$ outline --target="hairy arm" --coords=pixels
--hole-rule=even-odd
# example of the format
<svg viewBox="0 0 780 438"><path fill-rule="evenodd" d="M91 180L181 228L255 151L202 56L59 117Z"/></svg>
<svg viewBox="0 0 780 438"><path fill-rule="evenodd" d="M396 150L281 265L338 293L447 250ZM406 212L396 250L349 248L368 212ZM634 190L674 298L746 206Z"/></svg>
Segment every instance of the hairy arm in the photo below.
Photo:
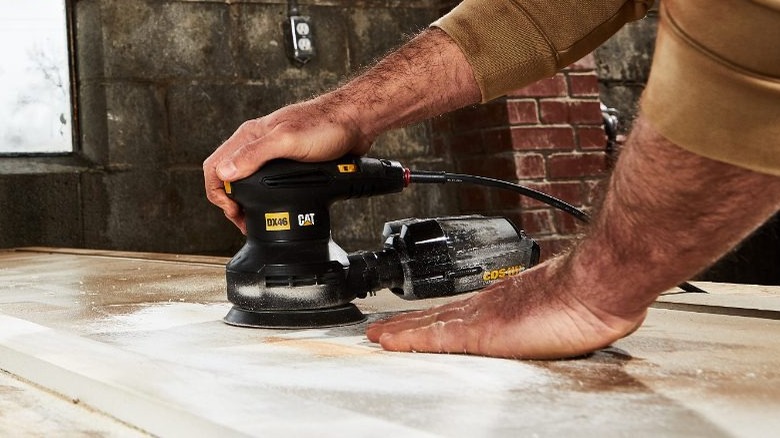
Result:
<svg viewBox="0 0 780 438"><path fill-rule="evenodd" d="M367 333L370 339L391 350L442 352L463 352L493 356L527 358L558 358L582 354L606 346L635 329L643 320L648 306L663 291L689 278L711 263L755 229L780 207L780 178L754 172L698 156L679 148L659 135L647 122L640 119L616 167L602 208L588 235L570 252L490 288L466 300L421 312L403 315L370 326Z"/></svg>
<svg viewBox="0 0 780 438"><path fill-rule="evenodd" d="M472 69L461 50L449 36L438 28L430 28L411 40L398 50L389 55L363 74L332 93L329 97L335 104L344 108L363 131L368 139L372 140L381 133L389 129L401 127L439 115L480 101L481 97Z"/></svg>
<svg viewBox="0 0 780 438"><path fill-rule="evenodd" d="M470 66L458 46L441 30L433 28L423 32L365 72L340 88L307 101L282 108L266 116L246 122L203 163L206 193L209 200L224 210L226 216L245 232L244 218L238 206L225 195L222 181L232 181L248 176L268 161L275 158L289 158L301 161L323 161L337 158L349 152L360 154L366 153L377 136L384 131L418 121L480 101L481 96Z"/></svg>

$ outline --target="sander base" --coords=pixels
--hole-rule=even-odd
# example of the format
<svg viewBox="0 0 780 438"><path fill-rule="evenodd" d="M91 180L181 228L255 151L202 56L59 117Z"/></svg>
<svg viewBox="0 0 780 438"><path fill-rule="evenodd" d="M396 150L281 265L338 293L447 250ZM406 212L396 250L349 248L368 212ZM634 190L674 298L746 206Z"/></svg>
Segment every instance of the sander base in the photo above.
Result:
<svg viewBox="0 0 780 438"><path fill-rule="evenodd" d="M234 306L223 319L227 324L236 326L256 328L292 329L307 328L323 328L362 323L366 318L354 304L349 303L344 305L330 308L303 310L269 310L257 311L245 309Z"/></svg>

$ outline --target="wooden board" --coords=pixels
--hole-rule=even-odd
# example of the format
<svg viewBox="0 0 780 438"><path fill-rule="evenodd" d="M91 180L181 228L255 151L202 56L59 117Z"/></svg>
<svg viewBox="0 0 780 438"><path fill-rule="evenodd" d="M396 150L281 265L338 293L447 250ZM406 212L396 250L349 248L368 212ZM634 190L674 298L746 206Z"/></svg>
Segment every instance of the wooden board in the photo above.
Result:
<svg viewBox="0 0 780 438"><path fill-rule="evenodd" d="M780 425L780 320L652 308L645 325L636 334L586 358L564 361L518 361L455 355L386 353L364 338L365 324L318 330L267 330L235 328L220 321L231 305L224 299L224 261L103 252L35 251L0 251L0 368L70 400L79 399L75 408L90 409L158 436L342 436L353 433L387 436L569 436L573 435L706 436L774 436ZM400 310L431 305L432 301L405 302L388 293L357 302L372 320ZM9 430L24 419L1 417L0 430Z"/></svg>

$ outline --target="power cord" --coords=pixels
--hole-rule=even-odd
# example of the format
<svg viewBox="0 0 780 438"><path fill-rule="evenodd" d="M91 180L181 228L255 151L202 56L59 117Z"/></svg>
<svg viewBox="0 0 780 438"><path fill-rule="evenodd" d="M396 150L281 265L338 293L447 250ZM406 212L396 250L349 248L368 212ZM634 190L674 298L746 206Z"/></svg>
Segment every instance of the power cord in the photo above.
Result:
<svg viewBox="0 0 780 438"><path fill-rule="evenodd" d="M429 171L409 170L409 183L443 184L448 183L465 183L490 187L513 191L522 195L544 203L567 213L586 224L590 222L590 217L583 211L564 201L544 193L519 184L487 177L465 174L460 174L441 171ZM700 293L707 293L706 291L687 282L685 282L677 286L685 292Z"/></svg>

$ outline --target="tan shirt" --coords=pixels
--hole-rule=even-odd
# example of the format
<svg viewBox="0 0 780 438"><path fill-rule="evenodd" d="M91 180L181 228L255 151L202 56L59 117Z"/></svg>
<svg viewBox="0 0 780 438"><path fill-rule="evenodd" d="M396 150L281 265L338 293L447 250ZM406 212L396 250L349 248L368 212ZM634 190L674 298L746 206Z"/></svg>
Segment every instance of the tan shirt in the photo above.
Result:
<svg viewBox="0 0 780 438"><path fill-rule="evenodd" d="M664 136L683 148L707 157L766 173L780 176L780 0L662 0L661 5L661 21L651 74L642 102L642 112ZM596 48L627 22L642 18L654 1L512 0L464 0L451 12L432 24L444 30L462 49L472 68L484 102L553 74Z"/></svg>
<svg viewBox="0 0 780 438"><path fill-rule="evenodd" d="M644 17L653 1L604 0L600 1L564 0L559 1L543 0L464 0L448 14L432 24L451 36L463 51L469 61L482 92L483 101L487 101L545 77L552 76L559 70L583 57L605 41L627 22Z"/></svg>

